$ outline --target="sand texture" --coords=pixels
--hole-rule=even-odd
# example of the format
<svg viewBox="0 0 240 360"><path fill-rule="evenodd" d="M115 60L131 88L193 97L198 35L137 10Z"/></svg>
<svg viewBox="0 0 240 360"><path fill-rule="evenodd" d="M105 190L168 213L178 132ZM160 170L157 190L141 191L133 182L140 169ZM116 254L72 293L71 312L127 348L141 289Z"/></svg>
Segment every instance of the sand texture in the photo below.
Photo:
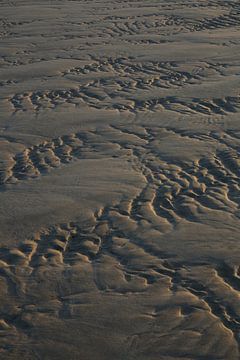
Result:
<svg viewBox="0 0 240 360"><path fill-rule="evenodd" d="M0 360L240 360L240 2L236 0L112 0L0 0Z"/></svg>

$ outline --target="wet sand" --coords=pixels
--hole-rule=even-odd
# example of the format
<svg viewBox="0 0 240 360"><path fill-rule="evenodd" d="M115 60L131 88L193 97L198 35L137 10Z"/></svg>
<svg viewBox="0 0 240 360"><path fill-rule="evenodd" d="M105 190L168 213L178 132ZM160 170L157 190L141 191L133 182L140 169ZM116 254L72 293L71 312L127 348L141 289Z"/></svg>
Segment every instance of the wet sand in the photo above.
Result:
<svg viewBox="0 0 240 360"><path fill-rule="evenodd" d="M134 1L2 0L0 6L0 292L0 359L49 360L238 360L240 356L240 149L240 1L203 0L195 1Z"/></svg>

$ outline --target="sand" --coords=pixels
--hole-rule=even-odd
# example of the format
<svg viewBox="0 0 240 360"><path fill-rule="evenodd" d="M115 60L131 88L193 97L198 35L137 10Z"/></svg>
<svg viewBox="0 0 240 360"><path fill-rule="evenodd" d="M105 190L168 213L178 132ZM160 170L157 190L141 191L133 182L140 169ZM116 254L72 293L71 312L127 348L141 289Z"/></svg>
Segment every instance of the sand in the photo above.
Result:
<svg viewBox="0 0 240 360"><path fill-rule="evenodd" d="M0 359L49 360L238 360L240 356L240 151L240 3L236 0L109 1L59 0L1 0L0 5L0 293Z"/></svg>

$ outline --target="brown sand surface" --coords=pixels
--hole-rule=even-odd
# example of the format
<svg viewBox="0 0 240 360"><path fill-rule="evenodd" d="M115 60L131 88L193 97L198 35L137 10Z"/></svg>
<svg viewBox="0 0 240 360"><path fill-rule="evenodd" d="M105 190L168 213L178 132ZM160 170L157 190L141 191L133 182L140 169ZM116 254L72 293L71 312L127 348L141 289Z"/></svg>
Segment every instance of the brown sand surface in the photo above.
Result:
<svg viewBox="0 0 240 360"><path fill-rule="evenodd" d="M240 360L240 4L237 0L112 0L0 0L0 359L7 360L235 360Z"/></svg>

